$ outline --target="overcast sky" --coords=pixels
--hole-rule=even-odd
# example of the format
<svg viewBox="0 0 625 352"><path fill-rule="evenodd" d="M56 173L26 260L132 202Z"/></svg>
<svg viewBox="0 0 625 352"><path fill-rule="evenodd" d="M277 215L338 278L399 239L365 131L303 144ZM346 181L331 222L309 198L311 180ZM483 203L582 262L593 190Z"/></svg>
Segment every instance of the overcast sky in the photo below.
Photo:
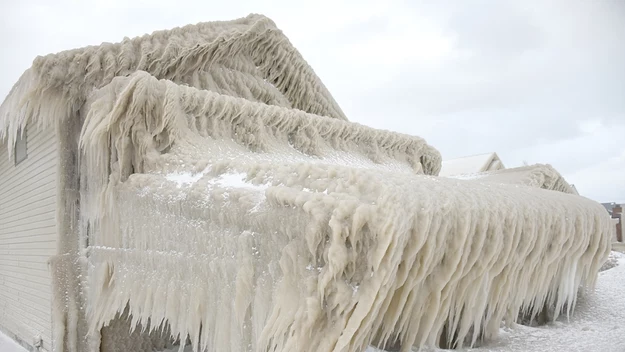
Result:
<svg viewBox="0 0 625 352"><path fill-rule="evenodd" d="M557 169L587 197L600 201L625 201L625 0L487 1L361 1L318 0L305 2L286 0L241 2L164 0L134 1L0 0L0 101L4 98L21 73L30 66L35 56L103 42L117 42L121 39L192 23L239 18L251 13L261 13L273 19L322 79L351 121L423 137L442 153L444 159L495 151L508 168L528 163L549 163Z"/></svg>

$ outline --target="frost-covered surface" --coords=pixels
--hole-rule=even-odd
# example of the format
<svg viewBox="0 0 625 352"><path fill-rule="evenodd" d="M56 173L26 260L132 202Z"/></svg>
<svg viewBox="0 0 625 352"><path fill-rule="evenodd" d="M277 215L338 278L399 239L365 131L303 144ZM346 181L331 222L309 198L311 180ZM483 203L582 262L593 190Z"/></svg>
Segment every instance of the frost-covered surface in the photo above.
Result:
<svg viewBox="0 0 625 352"><path fill-rule="evenodd" d="M189 336L194 347L211 350L354 351L399 337L403 345L432 346L456 333L458 344L497 337L502 320L512 324L522 309L535 313L545 304L573 308L578 285L593 286L597 271L609 253L609 220L602 205L574 195L500 183L467 181L424 175L437 172L440 161L423 140L278 107L271 107L157 80L144 73L136 73L98 92L85 122L82 138L86 166L103 188L94 182L84 200L91 231L88 309L94 331L128 306L135 322L167 322L174 336Z"/></svg>
<svg viewBox="0 0 625 352"><path fill-rule="evenodd" d="M22 347L9 337L0 331L0 351L5 352L27 352L27 350Z"/></svg>

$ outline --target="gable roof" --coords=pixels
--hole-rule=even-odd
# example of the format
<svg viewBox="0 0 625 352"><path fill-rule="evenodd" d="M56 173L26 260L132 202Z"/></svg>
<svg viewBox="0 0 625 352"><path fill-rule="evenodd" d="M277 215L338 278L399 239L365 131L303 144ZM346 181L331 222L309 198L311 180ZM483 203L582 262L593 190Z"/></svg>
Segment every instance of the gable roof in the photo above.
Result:
<svg viewBox="0 0 625 352"><path fill-rule="evenodd" d="M497 170L505 168L503 164L496 153L488 153L464 157L448 160L444 160L442 163L442 167L439 176L448 176L477 173L494 170Z"/></svg>
<svg viewBox="0 0 625 352"><path fill-rule="evenodd" d="M10 149L14 141L18 130L30 121L41 127L47 126L60 119L75 117L91 92L110 83L116 76L127 76L139 70L147 72L159 79L166 79L179 83L189 84L193 75L221 64L231 70L259 75L283 94L292 107L309 113L347 120L337 103L315 73L271 19L261 15L252 14L246 17L230 21L208 22L161 31L112 44L108 43L65 51L36 58L32 66L22 75L0 107L0 140L7 139ZM211 87L197 87L205 90Z"/></svg>

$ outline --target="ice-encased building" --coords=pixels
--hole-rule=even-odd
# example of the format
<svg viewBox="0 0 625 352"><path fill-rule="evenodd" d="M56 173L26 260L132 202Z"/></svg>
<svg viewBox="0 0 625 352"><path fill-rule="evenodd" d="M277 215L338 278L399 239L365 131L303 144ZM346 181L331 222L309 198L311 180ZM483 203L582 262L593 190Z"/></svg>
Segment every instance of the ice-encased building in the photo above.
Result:
<svg viewBox="0 0 625 352"><path fill-rule="evenodd" d="M507 171L490 180L441 178L441 155L421 138L375 129L349 122L319 78L271 20L257 14L233 21L205 23L37 58L22 76L0 108L0 207L0 251L18 266L0 265L0 320L0 327L21 342L59 351L145 351L185 344L204 351L363 351L367 345L388 346L461 345L496 336L502 321L512 325L521 311L536 314L546 303L565 313L574 307L578 286L591 286L610 249L610 220L601 204L567 192L563 179L552 187L523 174L517 178ZM50 259L50 275L40 274L38 295L27 287L32 274L14 280L27 256ZM8 239L22 236L53 244L44 247L15 247ZM52 212L56 212L55 221L33 225ZM32 310L38 297L51 303Z"/></svg>

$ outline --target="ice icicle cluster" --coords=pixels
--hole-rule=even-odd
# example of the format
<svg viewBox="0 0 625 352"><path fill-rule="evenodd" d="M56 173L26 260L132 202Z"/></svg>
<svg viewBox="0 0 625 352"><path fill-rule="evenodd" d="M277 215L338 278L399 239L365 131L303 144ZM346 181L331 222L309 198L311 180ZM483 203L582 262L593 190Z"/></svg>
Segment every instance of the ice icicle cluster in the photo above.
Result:
<svg viewBox="0 0 625 352"><path fill-rule="evenodd" d="M89 253L89 316L94 332L128 307L134 323L159 329L165 323L174 337L190 341L195 350L268 351L363 351L368 344L383 345L398 339L406 352L410 346L439 345L443 340L455 346L495 337L502 321L513 323L521 310L536 314L544 304L555 305L557 313L573 309L579 285L593 286L598 271L609 252L610 222L600 204L578 196L524 185L433 177L440 168L439 155L419 138L375 130L347 122L186 87L139 72L127 78L119 78L93 95L81 136L87 173L107 175L91 186L87 204L92 237Z"/></svg>

